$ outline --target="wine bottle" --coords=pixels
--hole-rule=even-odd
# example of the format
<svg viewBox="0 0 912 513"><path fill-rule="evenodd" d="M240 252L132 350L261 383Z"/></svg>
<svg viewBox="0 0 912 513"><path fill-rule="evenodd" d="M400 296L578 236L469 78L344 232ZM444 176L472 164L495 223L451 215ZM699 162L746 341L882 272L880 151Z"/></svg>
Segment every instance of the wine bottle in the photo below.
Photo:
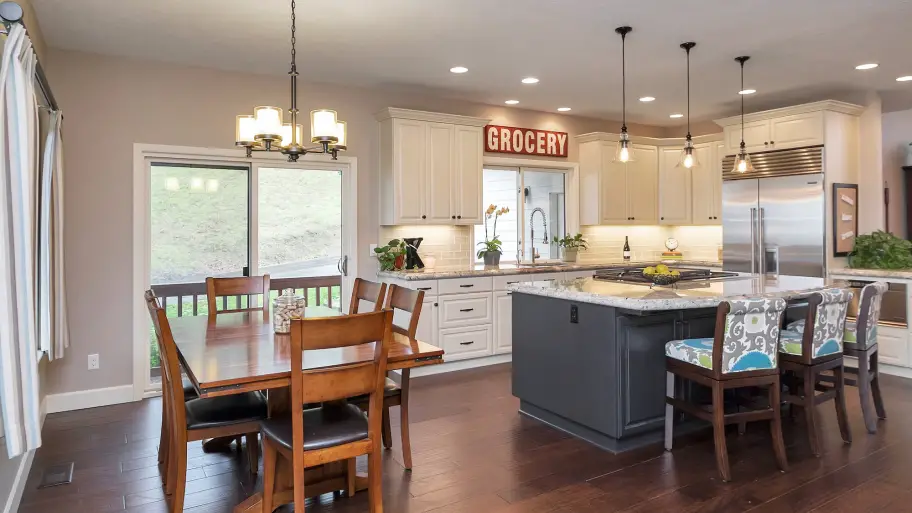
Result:
<svg viewBox="0 0 912 513"><path fill-rule="evenodd" d="M623 258L625 261L629 261L631 257L631 252L627 236L625 236L625 242L623 248Z"/></svg>

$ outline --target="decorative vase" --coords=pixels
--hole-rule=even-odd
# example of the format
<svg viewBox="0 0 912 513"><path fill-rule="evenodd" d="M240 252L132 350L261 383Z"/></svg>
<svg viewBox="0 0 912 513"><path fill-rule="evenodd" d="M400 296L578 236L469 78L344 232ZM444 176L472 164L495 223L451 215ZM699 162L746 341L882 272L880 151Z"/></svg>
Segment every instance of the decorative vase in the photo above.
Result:
<svg viewBox="0 0 912 513"><path fill-rule="evenodd" d="M397 256L394 262L394 269L397 270L402 270L405 266L405 255L401 255Z"/></svg>
<svg viewBox="0 0 912 513"><path fill-rule="evenodd" d="M499 266L500 258L502 254L500 251L488 251L483 254L484 262L485 266Z"/></svg>
<svg viewBox="0 0 912 513"><path fill-rule="evenodd" d="M578 248L563 248L562 253L562 261L570 263L574 263L577 261L578 253Z"/></svg>

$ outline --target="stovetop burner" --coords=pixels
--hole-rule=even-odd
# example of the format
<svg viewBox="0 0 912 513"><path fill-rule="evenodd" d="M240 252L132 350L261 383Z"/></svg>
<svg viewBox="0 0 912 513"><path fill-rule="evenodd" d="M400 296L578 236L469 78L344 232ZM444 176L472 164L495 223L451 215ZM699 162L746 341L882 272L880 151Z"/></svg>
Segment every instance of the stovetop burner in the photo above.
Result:
<svg viewBox="0 0 912 513"><path fill-rule="evenodd" d="M595 273L594 279L605 281L612 281L626 283L637 283L652 284L648 278L644 277L642 273L646 266L625 266L600 270ZM668 269L677 270L681 275L680 281L695 281L738 276L738 274L733 272L715 271L704 269L697 269L681 267L676 267L672 265Z"/></svg>

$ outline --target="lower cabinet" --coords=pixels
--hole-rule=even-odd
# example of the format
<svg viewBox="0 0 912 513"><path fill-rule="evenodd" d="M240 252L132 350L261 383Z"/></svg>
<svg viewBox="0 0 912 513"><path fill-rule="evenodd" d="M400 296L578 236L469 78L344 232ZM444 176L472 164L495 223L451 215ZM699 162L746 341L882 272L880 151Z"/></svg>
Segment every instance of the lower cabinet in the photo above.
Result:
<svg viewBox="0 0 912 513"><path fill-rule="evenodd" d="M444 329L440 330L439 344L445 351L445 360L449 361L468 358L487 356L491 354L492 340L492 332L491 325L476 326Z"/></svg>
<svg viewBox="0 0 912 513"><path fill-rule="evenodd" d="M416 338L421 341L426 342L432 345L439 346L438 333L438 300L437 296L426 296L424 300L416 331ZM398 325L407 327L407 323L401 323L396 319Z"/></svg>
<svg viewBox="0 0 912 513"><path fill-rule="evenodd" d="M500 354L512 352L512 335L513 331L512 318L512 304L513 302L512 293L507 291L496 291L494 295L494 354Z"/></svg>
<svg viewBox="0 0 912 513"><path fill-rule="evenodd" d="M906 367L910 367L909 340L907 332L903 329L879 325L877 334L878 348L878 358L881 363Z"/></svg>

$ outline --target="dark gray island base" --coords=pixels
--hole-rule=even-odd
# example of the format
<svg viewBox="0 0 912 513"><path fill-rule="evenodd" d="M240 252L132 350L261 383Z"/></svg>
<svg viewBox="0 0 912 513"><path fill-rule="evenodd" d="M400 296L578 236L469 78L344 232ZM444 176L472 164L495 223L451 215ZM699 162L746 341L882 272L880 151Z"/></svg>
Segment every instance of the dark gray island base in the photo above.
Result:
<svg viewBox="0 0 912 513"><path fill-rule="evenodd" d="M677 288L650 288L646 286L585 279L563 282L536 282L513 285L513 319L512 392L520 401L521 412L613 452L622 452L661 440L664 434L665 390L665 343L676 339L714 337L717 304L724 300L749 296L769 296L798 301L834 282L820 278L743 276L734 278L678 284ZM694 421L674 428L677 435L708 424ZM685 395L698 392L697 385L679 388Z"/></svg>
<svg viewBox="0 0 912 513"><path fill-rule="evenodd" d="M665 344L674 339L712 337L714 332L715 308L672 311L644 312L519 293L513 293L513 395L519 398L521 412L613 452L621 452L659 441L663 435L665 404ZM579 322L570 322L574 307ZM687 432L686 427L675 432Z"/></svg>

